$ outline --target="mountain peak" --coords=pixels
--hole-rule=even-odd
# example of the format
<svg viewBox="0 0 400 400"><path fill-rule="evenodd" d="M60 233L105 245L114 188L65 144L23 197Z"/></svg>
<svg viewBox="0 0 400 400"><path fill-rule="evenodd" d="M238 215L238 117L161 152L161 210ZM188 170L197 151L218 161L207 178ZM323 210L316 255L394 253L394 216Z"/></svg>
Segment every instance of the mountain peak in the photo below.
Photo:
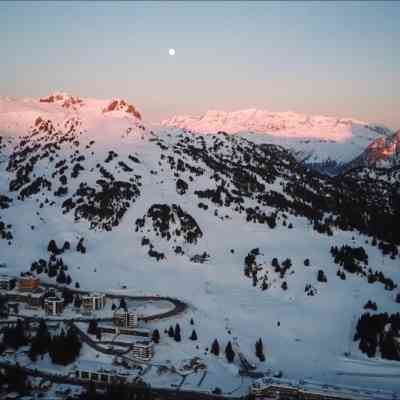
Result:
<svg viewBox="0 0 400 400"><path fill-rule="evenodd" d="M133 105L122 99L116 98L111 101L103 110L103 114L115 111L122 111L132 115L138 119L141 120L142 118L140 113Z"/></svg>
<svg viewBox="0 0 400 400"><path fill-rule="evenodd" d="M39 102L44 103L55 103L60 105L65 108L75 107L79 107L83 105L84 104L83 100L78 97L71 96L68 94L64 92L53 92L52 94L47 97L41 98L40 97Z"/></svg>
<svg viewBox="0 0 400 400"><path fill-rule="evenodd" d="M165 126L174 126L189 129L196 132L203 133L215 133L222 130L228 133L237 133L248 132L269 134L277 136L327 139L342 140L350 136L349 131L353 125L367 126L367 123L349 118L341 118L316 115L310 115L298 113L292 111L280 112L274 112L253 108L233 111L209 110L203 114L196 116L187 115L183 116L176 115L168 119L163 120L161 124Z"/></svg>

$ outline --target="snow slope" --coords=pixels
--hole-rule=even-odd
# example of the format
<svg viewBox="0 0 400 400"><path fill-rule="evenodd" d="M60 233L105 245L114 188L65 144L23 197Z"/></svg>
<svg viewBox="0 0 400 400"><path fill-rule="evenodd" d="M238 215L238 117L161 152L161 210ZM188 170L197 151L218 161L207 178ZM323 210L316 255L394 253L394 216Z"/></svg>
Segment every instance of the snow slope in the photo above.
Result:
<svg viewBox="0 0 400 400"><path fill-rule="evenodd" d="M399 167L400 165L400 131L398 131L392 135L378 138L368 145L364 152L345 166L345 169L348 169L360 167L368 167L389 169Z"/></svg>
<svg viewBox="0 0 400 400"><path fill-rule="evenodd" d="M352 195L357 181L351 177L347 188L337 181L306 172L283 148L272 146L264 148L235 135L195 135L176 128L159 129L154 133L123 105L122 109L104 112L112 102L86 99L74 107L62 107L68 95L51 104L34 100L2 100L0 110L0 134L12 138L12 143L1 149L0 178L0 194L10 198L10 205L1 209L1 218L14 238L0 240L0 262L6 262L11 273L27 270L39 258L48 259L47 244L52 238L60 245L68 239L72 249L63 253L62 257L74 282L79 281L82 288L110 290L126 285L129 293L177 296L191 305L187 314L148 327L159 327L162 334L161 344L156 348L156 362L170 359L174 364L198 354L206 363L210 371L203 384L210 389L220 385L226 394L238 387L243 394L247 390L238 374L239 362L229 366L223 356L217 358L205 350L217 337L223 350L227 342L237 336L242 350L260 371L282 370L287 378L304 378L337 383L360 385L400 391L400 383L392 370L399 370L399 364L363 355L352 340L356 321L363 312L363 305L370 299L377 302L379 312L393 313L399 311L394 299L397 291L385 290L381 283L368 284L364 276L349 274L344 282L336 274L338 268L329 252L332 245L363 246L368 254L370 267L383 273L397 283L400 279L399 258L384 255L372 242L370 237L354 229L344 230L332 225L332 236L318 232L305 214L293 210L299 204L310 204L299 190L307 190L308 195L324 193L320 199L338 196L336 186ZM253 248L259 248L257 259L259 280L255 287L244 273L244 259ZM357 190L376 190L370 200L387 210L386 195L381 193L380 182L364 181ZM283 279L270 267L273 256L281 261L289 257L293 264ZM180 322L184 339L180 344L165 337L163 329ZM248 217L248 208L276 217L276 228ZM260 199L271 192L279 194L291 204L282 208ZM263 364L254 357L254 345L259 336L263 339L267 361ZM199 339L197 344L187 340L193 328L188 322L192 316ZM193 257L205 252L210 256L205 263L192 262ZM79 238L84 238L86 254L75 251ZM264 272L268 276L269 288L265 291L260 288ZM316 290L315 296L307 296L304 287L310 283ZM317 272L322 269L329 282L317 282ZM334 216L334 211L323 213L323 221ZM154 204L167 206L160 210L150 209ZM310 258L310 267L303 265L306 258ZM191 383L195 389L200 377ZM151 251L164 257L150 256ZM281 289L284 280L288 290ZM191 387L190 378L184 387Z"/></svg>
<svg viewBox="0 0 400 400"><path fill-rule="evenodd" d="M364 151L368 144L379 137L391 134L390 130L384 127L372 125L351 118L337 118L322 116L313 116L291 112L273 112L255 109L248 109L231 112L221 111L207 111L204 115L194 116L174 116L161 122L161 126L173 126L187 129L194 132L205 133L215 133L222 131L232 134L240 134L259 143L270 143L283 146L293 151L299 160L304 160L310 163L320 163L335 162L342 164L350 161Z"/></svg>

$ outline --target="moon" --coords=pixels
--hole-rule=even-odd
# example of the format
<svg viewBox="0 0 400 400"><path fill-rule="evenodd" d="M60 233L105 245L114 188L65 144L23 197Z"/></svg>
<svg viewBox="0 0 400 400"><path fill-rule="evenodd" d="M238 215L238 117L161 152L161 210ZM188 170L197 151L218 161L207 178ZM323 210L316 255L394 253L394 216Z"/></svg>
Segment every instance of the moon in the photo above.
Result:
<svg viewBox="0 0 400 400"><path fill-rule="evenodd" d="M168 52L170 56L174 56L176 52L175 53L175 49L171 48L168 50Z"/></svg>

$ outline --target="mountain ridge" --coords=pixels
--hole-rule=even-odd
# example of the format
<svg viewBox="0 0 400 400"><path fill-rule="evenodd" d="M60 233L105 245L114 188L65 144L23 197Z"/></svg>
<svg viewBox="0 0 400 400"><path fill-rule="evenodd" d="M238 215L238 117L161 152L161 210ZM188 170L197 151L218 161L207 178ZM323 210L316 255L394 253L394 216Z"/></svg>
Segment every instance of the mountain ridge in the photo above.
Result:
<svg viewBox="0 0 400 400"><path fill-rule="evenodd" d="M335 167L346 164L361 154L370 143L380 137L392 134L390 129L379 125L369 124L352 118L338 118L289 112L272 112L264 110L248 109L231 112L219 111L209 111L198 116L174 116L161 122L161 126L173 126L199 133L216 133L220 131L243 136L259 143L269 143L282 145L291 150L298 160L302 160L309 164L323 165L329 163L335 163Z"/></svg>

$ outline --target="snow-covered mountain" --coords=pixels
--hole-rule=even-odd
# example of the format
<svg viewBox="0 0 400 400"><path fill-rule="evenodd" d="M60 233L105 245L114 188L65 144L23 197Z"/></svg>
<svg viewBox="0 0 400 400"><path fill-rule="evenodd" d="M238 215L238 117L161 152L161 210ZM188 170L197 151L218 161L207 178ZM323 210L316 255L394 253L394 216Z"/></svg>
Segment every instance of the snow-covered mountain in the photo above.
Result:
<svg viewBox="0 0 400 400"><path fill-rule="evenodd" d="M155 131L143 123L137 107L121 100L97 100L57 94L44 99L1 99L0 107L0 262L9 265L4 271L14 273L32 268L44 279L51 280L61 267L48 253L49 240L54 239L60 248L66 240L71 247L60 255L73 282L90 289L113 289L126 286L129 293L147 293L175 296L190 303L189 311L179 320L184 338L189 335L189 318L194 317L198 342L171 343L163 337L154 359L200 356L209 368L206 385L222 387L227 393L241 385L237 361L232 365L205 350L216 337L223 347L236 336L243 352L256 363L259 370L282 370L285 376L400 390L397 374L398 361L382 360L379 347L371 359L362 353L353 339L357 322L368 299L377 302L378 312L397 313L398 305L395 301L400 277L398 248L400 220L399 175L378 174L365 167L337 177L325 176L302 166L285 147L249 140L241 135L218 134L198 135L176 127L158 127ZM254 358L254 342L263 337L267 361L263 363ZM361 124L349 123L352 132L363 130L373 136L383 134Z"/></svg>
<svg viewBox="0 0 400 400"><path fill-rule="evenodd" d="M291 112L272 112L264 110L250 109L231 112L221 111L209 111L202 115L196 116L174 116L161 122L162 126L174 126L187 129L194 132L205 133L215 133L222 131L231 134L239 134L258 143L269 143L281 145L291 150L298 160L302 160L310 164L322 164L333 167L337 164L343 164L349 162L363 152L370 143L378 138L392 133L390 129L349 118L337 118L322 116L313 116Z"/></svg>
<svg viewBox="0 0 400 400"><path fill-rule="evenodd" d="M346 171L351 168L362 167L385 168L393 168L400 167L400 130L389 136L384 136L377 139L370 143L363 153L356 158L351 162L345 166Z"/></svg>
<svg viewBox="0 0 400 400"><path fill-rule="evenodd" d="M26 134L29 130L41 123L35 119L39 117L43 120L48 116L53 120L62 121L69 117L84 116L88 123L96 123L99 116L111 116L133 120L141 121L141 116L134 106L122 99L101 100L90 98L83 99L60 92L56 92L46 97L38 99L30 98L17 99L8 97L4 98L0 98L0 128L3 136L13 136Z"/></svg>

